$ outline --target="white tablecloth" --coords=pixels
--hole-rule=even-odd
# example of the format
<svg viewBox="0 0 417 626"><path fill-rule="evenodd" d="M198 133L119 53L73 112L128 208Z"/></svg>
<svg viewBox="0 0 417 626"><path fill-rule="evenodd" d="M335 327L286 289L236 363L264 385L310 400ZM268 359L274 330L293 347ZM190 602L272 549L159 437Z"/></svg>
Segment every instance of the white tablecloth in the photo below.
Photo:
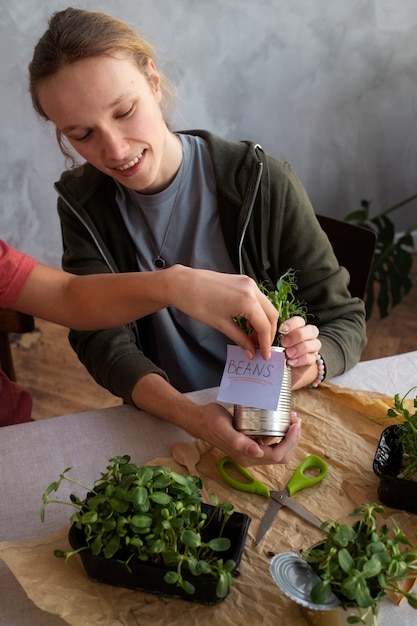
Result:
<svg viewBox="0 0 417 626"><path fill-rule="evenodd" d="M359 363L353 368L344 374L333 378L331 382L342 386L364 390L377 391L393 397L397 393L401 396L406 394L411 388L417 386L417 351L416 351L388 357L375 360L364 361Z"/></svg>

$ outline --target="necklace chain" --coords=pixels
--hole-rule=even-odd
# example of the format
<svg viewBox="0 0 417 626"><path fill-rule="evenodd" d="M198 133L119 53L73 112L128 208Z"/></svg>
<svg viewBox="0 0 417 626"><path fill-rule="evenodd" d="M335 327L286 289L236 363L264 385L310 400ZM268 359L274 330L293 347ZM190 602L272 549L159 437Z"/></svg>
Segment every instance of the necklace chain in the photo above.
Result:
<svg viewBox="0 0 417 626"><path fill-rule="evenodd" d="M177 204L179 193L181 187L185 169L184 158L184 152L181 143L182 153L182 157L180 166L181 172L181 177L179 181L178 186L172 207L166 230L165 231L163 239L159 252L157 250L154 235L152 232L149 222L145 213L141 208L141 212L155 255L153 262L155 268L159 270L164 269L167 263L164 257L162 256L170 229Z"/></svg>

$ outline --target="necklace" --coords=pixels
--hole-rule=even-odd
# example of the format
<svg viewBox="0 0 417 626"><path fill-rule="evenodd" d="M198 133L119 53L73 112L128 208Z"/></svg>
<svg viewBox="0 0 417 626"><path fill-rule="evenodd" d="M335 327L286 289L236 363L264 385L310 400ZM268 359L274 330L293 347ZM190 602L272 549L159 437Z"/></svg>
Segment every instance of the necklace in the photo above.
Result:
<svg viewBox="0 0 417 626"><path fill-rule="evenodd" d="M154 237L148 220L144 211L140 209L149 237L155 256L153 260L153 264L156 269L160 270L165 268L167 264L166 259L162 256L170 229L177 204L179 193L181 187L185 169L184 160L184 151L181 143L182 153L182 157L180 166L181 174L171 211L166 230L165 231L160 249L158 251L156 246Z"/></svg>

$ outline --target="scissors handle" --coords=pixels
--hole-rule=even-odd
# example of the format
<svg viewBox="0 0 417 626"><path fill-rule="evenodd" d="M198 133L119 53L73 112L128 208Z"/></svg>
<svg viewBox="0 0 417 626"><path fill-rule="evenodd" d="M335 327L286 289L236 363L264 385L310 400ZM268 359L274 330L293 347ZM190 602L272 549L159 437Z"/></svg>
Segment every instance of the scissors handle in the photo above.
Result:
<svg viewBox="0 0 417 626"><path fill-rule="evenodd" d="M270 491L268 487L255 479L246 468L240 465L230 456L225 456L220 461L218 467L220 473L223 479L230 485L236 489L243 491L260 495L266 498L270 498ZM242 482L235 479L226 472L225 465L231 465L249 482Z"/></svg>
<svg viewBox="0 0 417 626"><path fill-rule="evenodd" d="M287 491L290 496L301 490L314 485L323 480L327 473L328 467L324 460L315 455L309 455L297 468L286 486ZM317 475L306 475L305 471L312 468L320 470Z"/></svg>

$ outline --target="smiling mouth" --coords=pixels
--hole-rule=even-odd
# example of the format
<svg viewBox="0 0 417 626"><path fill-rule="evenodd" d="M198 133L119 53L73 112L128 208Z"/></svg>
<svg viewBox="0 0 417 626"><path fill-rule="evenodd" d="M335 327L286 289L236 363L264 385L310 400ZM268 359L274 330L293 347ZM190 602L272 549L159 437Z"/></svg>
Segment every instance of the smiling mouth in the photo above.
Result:
<svg viewBox="0 0 417 626"><path fill-rule="evenodd" d="M138 164L140 160L141 160L143 155L143 150L142 153L138 156L136 156L127 163L119 167L113 168L119 171L125 171L132 168L133 167Z"/></svg>

